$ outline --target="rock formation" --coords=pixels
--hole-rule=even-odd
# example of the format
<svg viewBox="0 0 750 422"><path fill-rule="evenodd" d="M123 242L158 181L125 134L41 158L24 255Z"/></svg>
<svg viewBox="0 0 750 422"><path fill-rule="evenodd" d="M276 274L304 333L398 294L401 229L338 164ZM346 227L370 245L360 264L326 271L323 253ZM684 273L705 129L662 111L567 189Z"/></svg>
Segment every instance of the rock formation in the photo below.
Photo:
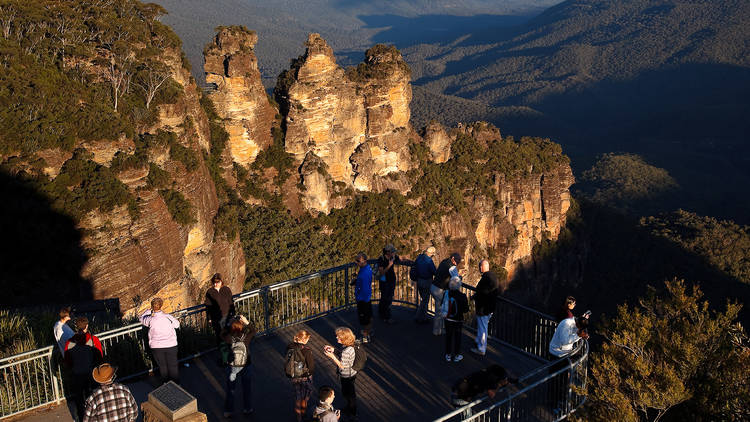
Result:
<svg viewBox="0 0 750 422"><path fill-rule="evenodd" d="M254 49L257 39L257 34L242 27L233 26L220 28L213 41L204 48L206 83L215 85L215 91L209 91L208 95L213 101L217 112L224 121L224 126L229 135L229 149L233 162L245 165L252 163L260 150L264 149L272 143L271 128L276 112L269 102L262 84Z"/></svg>
<svg viewBox="0 0 750 422"><path fill-rule="evenodd" d="M321 159L330 178L324 187L321 177L303 177L305 203L324 213L330 210L330 195L334 181L360 190L378 191L393 187L405 192L409 188L384 178L389 174L408 170L413 166L408 147L409 137L418 138L409 124L411 92L408 67L396 49L378 45L366 52L366 61L347 73L337 64L332 50L318 34L311 34L306 43L306 53L294 62L291 68L281 76L276 92L284 116L286 128L285 149L300 161ZM304 162L302 169L312 167Z"/></svg>

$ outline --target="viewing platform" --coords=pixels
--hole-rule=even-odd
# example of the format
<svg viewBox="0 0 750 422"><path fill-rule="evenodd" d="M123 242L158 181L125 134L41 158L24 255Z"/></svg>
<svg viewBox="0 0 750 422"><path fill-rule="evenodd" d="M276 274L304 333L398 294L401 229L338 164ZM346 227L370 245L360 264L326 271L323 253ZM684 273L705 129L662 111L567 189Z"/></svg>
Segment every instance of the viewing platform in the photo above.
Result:
<svg viewBox="0 0 750 422"><path fill-rule="evenodd" d="M482 420L553 421L563 419L584 401L570 386L585 384L587 349L555 372L545 350L556 325L548 317L499 297L495 315L490 325L491 337L487 353L483 358L468 351L474 344L473 311L467 316L462 339L463 361L455 363L444 361L445 337L432 335L431 324L420 325L413 322L415 286L408 281L407 268L401 267L393 311L396 324L382 324L375 314L373 341L367 345L368 359L365 369L358 375L356 383L360 421L437 421ZM325 344L335 345L335 327L346 326L358 332L357 316L353 304L353 290L347 285L356 272L352 266L341 266L235 296L236 306L258 326L259 334L251 346L254 414L246 417L237 411L232 420L265 421L293 421L293 390L283 369L286 346L298 329L305 328L312 334L309 344L316 361L314 386L330 385L338 392L333 406L340 409L344 403L334 364L321 353ZM58 350L41 350L0 360L0 375L4 380L0 398L2 417L31 422L72 420L71 413L63 400L64 395L53 355ZM213 340L201 306L177 312L183 326L180 332L181 360L190 366L180 365L180 384L198 399L198 409L207 415L209 421L222 421L225 377L218 354L212 347ZM146 401L147 394L159 385L156 377L147 375L151 365L140 325L134 325L100 334L107 360L120 366L118 379L129 387L139 403ZM469 405L475 416L464 417L450 405L450 387L456 380L491 364L499 364L520 382L500 391L493 400L479 400ZM14 397L26 397L25 408L8 401ZM317 402L316 391L309 402L312 409ZM53 378L48 382L38 380L45 373ZM377 283L373 283L374 298L378 298Z"/></svg>

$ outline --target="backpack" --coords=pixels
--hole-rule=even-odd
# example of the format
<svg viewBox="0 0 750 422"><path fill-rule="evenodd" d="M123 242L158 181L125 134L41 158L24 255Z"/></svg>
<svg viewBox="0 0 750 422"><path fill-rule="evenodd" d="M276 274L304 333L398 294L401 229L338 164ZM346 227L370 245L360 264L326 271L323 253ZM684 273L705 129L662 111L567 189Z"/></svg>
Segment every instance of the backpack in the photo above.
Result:
<svg viewBox="0 0 750 422"><path fill-rule="evenodd" d="M287 377L292 378L298 378L304 376L308 373L308 369L306 360L299 347L290 347L287 351L286 357L285 370Z"/></svg>
<svg viewBox="0 0 750 422"><path fill-rule="evenodd" d="M228 362L229 366L240 367L245 366L247 362L247 347L243 340L245 336L244 333L240 338L232 337L232 341L231 346L229 351Z"/></svg>
<svg viewBox="0 0 750 422"><path fill-rule="evenodd" d="M367 359L367 355L366 351L364 347L359 341L354 344L355 356L354 361L351 368L358 372L364 369Z"/></svg>
<svg viewBox="0 0 750 422"><path fill-rule="evenodd" d="M456 317L458 313L458 309L456 300L449 293L449 291L446 291L443 298L441 309L441 315L445 318L452 318Z"/></svg>

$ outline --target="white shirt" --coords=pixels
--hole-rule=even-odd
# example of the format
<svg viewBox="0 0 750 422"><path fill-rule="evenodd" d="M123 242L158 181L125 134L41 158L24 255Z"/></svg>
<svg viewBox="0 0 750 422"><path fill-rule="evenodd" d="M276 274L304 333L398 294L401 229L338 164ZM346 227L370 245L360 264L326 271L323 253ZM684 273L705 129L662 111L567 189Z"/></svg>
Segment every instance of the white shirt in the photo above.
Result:
<svg viewBox="0 0 750 422"><path fill-rule="evenodd" d="M68 340L74 336L74 332L70 326L58 320L54 326L53 331L55 339L62 354L64 354L65 345Z"/></svg>
<svg viewBox="0 0 750 422"><path fill-rule="evenodd" d="M580 338L574 317L570 317L560 322L557 327L549 345L549 351L553 356L562 357L568 354L572 351L574 343Z"/></svg>

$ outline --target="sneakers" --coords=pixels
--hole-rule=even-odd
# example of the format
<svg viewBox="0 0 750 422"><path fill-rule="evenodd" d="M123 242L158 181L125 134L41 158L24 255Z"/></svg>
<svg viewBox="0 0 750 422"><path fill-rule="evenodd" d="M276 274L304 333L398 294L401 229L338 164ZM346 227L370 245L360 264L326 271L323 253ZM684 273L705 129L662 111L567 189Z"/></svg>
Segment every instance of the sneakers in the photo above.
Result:
<svg viewBox="0 0 750 422"><path fill-rule="evenodd" d="M470 350L471 352L480 356L484 356L485 354L485 353L480 351L478 348L474 347L473 346Z"/></svg>
<svg viewBox="0 0 750 422"><path fill-rule="evenodd" d="M459 354L457 355L453 358L453 362L459 362L463 359L463 355Z"/></svg>
<svg viewBox="0 0 750 422"><path fill-rule="evenodd" d="M445 356L445 360L448 362L451 362L452 360L452 358L450 354L446 354Z"/></svg>

